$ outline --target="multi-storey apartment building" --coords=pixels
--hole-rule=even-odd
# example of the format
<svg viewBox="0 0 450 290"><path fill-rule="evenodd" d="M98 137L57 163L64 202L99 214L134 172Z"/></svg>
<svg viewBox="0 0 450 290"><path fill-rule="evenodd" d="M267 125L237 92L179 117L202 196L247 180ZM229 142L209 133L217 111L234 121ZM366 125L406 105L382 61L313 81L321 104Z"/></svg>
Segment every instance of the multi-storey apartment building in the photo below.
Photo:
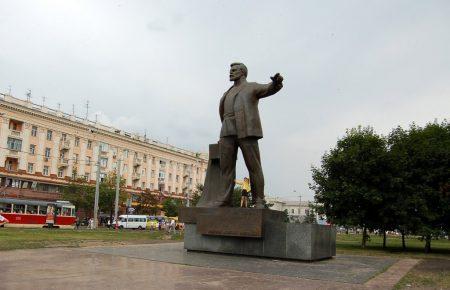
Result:
<svg viewBox="0 0 450 290"><path fill-rule="evenodd" d="M37 105L29 101L21 100L5 94L0 94L0 183L3 193L14 190L17 195L31 195L38 198L51 200L58 196L57 192L73 177L83 177L90 182L95 183L97 168L100 168L100 178L104 178L108 173L116 170L119 163L121 176L126 179L126 188L129 193L137 194L147 189L160 192L167 196L184 197L194 190L196 184L203 183L207 165L207 155L185 150L111 127L43 106Z"/></svg>

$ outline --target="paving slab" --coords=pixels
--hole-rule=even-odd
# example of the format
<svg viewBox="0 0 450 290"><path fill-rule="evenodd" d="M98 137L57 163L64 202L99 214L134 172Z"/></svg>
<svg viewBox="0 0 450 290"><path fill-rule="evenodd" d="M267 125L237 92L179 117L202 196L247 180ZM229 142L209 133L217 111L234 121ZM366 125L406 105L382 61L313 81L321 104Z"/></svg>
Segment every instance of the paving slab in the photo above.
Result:
<svg viewBox="0 0 450 290"><path fill-rule="evenodd" d="M311 263L274 260L241 256L219 255L184 251L181 242L156 245L132 245L111 247L69 248L53 248L6 251L0 252L0 289L47 289L197 289L349 289L391 289L395 284L415 262L405 259L398 260L387 258L352 256L339 256L334 259Z"/></svg>
<svg viewBox="0 0 450 290"><path fill-rule="evenodd" d="M382 257L351 256L339 255L335 258L313 262L306 262L286 260L275 260L271 259L254 257L186 251L183 247L183 243L173 243L169 244L136 245L119 247L99 247L84 249L89 252L129 257L170 263L212 268L240 271L291 277L322 280L358 284L362 284L366 282L371 278L382 272L395 263L397 259Z"/></svg>

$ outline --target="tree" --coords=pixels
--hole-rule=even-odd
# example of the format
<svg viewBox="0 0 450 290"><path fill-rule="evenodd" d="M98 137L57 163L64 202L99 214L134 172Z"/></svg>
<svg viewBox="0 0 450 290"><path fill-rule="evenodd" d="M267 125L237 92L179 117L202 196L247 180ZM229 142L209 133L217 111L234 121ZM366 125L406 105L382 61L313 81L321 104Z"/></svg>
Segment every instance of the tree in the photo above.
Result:
<svg viewBox="0 0 450 290"><path fill-rule="evenodd" d="M137 214L154 215L156 215L159 208L158 206L159 202L159 197L148 189L144 190L146 191L140 193L137 197L137 205L135 208Z"/></svg>
<svg viewBox="0 0 450 290"><path fill-rule="evenodd" d="M179 199L172 198L168 198L164 200L162 205L163 207L163 211L164 211L166 216L173 217L178 216L178 211L179 209L182 205L182 201Z"/></svg>
<svg viewBox="0 0 450 290"><path fill-rule="evenodd" d="M386 174L388 167L386 159L387 152L386 147L386 142L381 136L377 135L371 127L359 127L347 131L345 136L337 142L337 145L322 157L321 166L312 168L313 183L309 186L315 191L315 202L322 205L318 210L318 214L325 214L331 223L337 224L355 226L363 228L362 246L365 247L368 236L367 231L379 227L379 213L383 200L383 193L390 184L389 176Z"/></svg>
<svg viewBox="0 0 450 290"><path fill-rule="evenodd" d="M407 131L400 128L395 129L389 136L390 154L395 166L395 175L393 186L398 193L399 199L397 206L399 210L399 226L404 231L414 232L422 236L425 241L425 252L431 252L431 240L433 236L437 236L443 231L448 231L450 226L450 194L449 190L450 178L450 124L445 121L441 123L430 123L422 128L413 124Z"/></svg>
<svg viewBox="0 0 450 290"><path fill-rule="evenodd" d="M117 176L115 172L110 172L102 181L99 186L99 206L100 212L109 213L110 220L112 220L114 215L115 206L116 186L116 176ZM127 197L126 192L122 189L125 185L125 179L121 177L119 184L119 205L125 201Z"/></svg>
<svg viewBox="0 0 450 290"><path fill-rule="evenodd" d="M83 211L87 214L92 216L93 212L95 195L95 186L89 183L83 178L76 178L71 180L68 186L63 189L63 198L74 204L77 209ZM115 195L116 173L111 173L99 184L99 208L101 212L106 212L110 213L110 217L112 220L113 213L115 206ZM122 190L119 191L119 204L125 201L126 197L126 193ZM120 189L125 185L125 180L121 178L120 185Z"/></svg>
<svg viewBox="0 0 450 290"><path fill-rule="evenodd" d="M82 212L88 216L92 216L93 214L95 188L88 184L84 178L76 178L70 180L69 184L63 188L62 196L64 200L70 201L75 207L78 212Z"/></svg>

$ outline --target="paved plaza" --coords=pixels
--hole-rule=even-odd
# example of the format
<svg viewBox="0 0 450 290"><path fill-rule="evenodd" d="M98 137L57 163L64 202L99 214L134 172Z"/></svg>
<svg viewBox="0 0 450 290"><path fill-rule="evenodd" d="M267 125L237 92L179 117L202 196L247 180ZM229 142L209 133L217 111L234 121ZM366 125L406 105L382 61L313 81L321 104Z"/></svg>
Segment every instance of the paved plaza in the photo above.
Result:
<svg viewBox="0 0 450 290"><path fill-rule="evenodd" d="M416 264L418 260L406 259L396 259L380 257L346 256L339 255L332 259L315 262L300 262L194 252L185 252L182 243L163 243L157 244L78 248L53 248L2 252L0 256L0 289L251 289L390 289L410 269Z"/></svg>

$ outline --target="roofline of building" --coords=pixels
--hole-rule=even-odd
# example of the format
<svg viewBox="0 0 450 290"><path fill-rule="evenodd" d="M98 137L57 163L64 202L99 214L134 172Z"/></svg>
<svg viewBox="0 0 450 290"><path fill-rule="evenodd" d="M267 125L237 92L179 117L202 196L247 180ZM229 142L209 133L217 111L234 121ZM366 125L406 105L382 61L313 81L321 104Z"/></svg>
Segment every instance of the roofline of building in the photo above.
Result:
<svg viewBox="0 0 450 290"><path fill-rule="evenodd" d="M207 163L208 159L208 153L198 153L180 148L154 140L140 136L137 134L132 134L116 128L98 123L87 119L83 119L74 115L68 114L61 111L40 105L35 104L30 101L25 101L4 93L0 93L0 105L9 109L19 111L26 114L32 115L52 121L62 123L69 126L88 131L93 131L98 134L114 138L118 138L123 141L132 143L153 149L177 155L181 157L192 159L194 161L201 160Z"/></svg>

